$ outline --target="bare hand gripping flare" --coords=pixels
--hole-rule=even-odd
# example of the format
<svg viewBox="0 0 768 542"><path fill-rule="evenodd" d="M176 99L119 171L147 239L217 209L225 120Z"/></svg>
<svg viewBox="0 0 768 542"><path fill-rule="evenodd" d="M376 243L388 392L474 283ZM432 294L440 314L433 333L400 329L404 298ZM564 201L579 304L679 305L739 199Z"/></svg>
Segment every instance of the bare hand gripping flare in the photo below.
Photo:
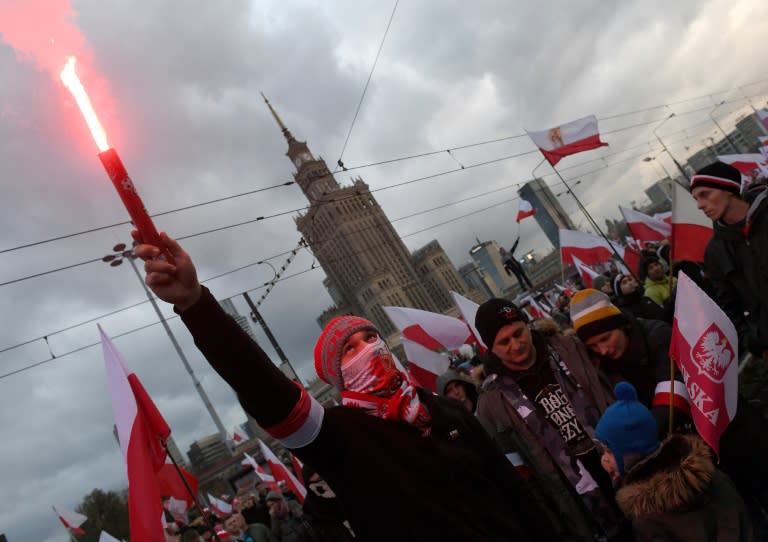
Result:
<svg viewBox="0 0 768 542"><path fill-rule="evenodd" d="M117 152L109 146L105 132L94 110L88 95L75 71L75 57L71 56L59 75L63 83L72 94L87 124L94 140L100 152L98 156L120 197L133 222L145 243L156 246L162 251L166 261L173 264L174 260L162 241L152 220L146 211L144 205Z"/></svg>

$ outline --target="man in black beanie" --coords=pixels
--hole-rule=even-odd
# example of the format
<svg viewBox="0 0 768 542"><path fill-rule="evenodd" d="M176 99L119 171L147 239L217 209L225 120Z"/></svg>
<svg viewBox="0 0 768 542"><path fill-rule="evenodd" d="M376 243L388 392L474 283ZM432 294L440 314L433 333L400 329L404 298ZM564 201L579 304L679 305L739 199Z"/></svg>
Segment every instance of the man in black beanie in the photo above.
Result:
<svg viewBox="0 0 768 542"><path fill-rule="evenodd" d="M741 196L741 172L734 167L720 162L715 162L696 173L691 180L691 192L698 206L713 223L714 233L705 251L705 267L714 287L717 302L733 322L738 331L740 351L768 358L768 200L768 187L764 184L753 185Z"/></svg>
<svg viewBox="0 0 768 542"><path fill-rule="evenodd" d="M584 541L594 540L592 527L597 523L610 540L624 540L623 521L614 500L611 482L602 468L593 440L595 424L612 397L598 376L597 364L580 341L560 334L545 336L529 328L527 315L513 303L504 299L491 299L482 304L476 313L475 326L488 350L484 360L485 371L488 375L478 401L477 416L518 469L529 472L532 491L545 502L555 528L564 531L564 539Z"/></svg>

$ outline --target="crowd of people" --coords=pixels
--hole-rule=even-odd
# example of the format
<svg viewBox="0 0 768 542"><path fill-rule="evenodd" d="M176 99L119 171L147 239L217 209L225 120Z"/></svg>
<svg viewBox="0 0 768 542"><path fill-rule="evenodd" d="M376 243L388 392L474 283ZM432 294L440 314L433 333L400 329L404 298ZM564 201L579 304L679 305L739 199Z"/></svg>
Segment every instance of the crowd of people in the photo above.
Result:
<svg viewBox="0 0 768 542"><path fill-rule="evenodd" d="M550 319L533 322L523 309L508 299L491 299L479 306L474 323L486 349L474 363L458 364L437 380L437 395L417 386L400 368L374 323L358 316L341 316L329 322L317 341L313 355L318 376L339 389L343 405L327 409L282 374L255 342L223 311L210 292L198 282L190 256L170 237L161 236L176 263L159 259L160 249L141 243L135 251L145 262L148 284L159 298L173 304L209 363L234 390L247 413L306 464L310 490L315 479L334 502L318 501L314 511L305 501L303 515L277 493L264 496L258 514L243 509L223 524L234 539L291 542L305 540L368 540L737 541L765 540L768 503L768 433L765 418L748 402L740 399L736 415L720 441L719 463L696 433L682 376L670 377L669 349L676 287L675 274L681 268L719 303L738 329L740 353L751 353L763 364L768 356L768 187L757 183L742 195L740 171L718 162L695 174L691 181L691 195L715 226L704 263L679 262L671 268L667 243L645 251L636 277L615 267L593 281L593 287L559 294ZM329 529L311 528L326 518Z"/></svg>

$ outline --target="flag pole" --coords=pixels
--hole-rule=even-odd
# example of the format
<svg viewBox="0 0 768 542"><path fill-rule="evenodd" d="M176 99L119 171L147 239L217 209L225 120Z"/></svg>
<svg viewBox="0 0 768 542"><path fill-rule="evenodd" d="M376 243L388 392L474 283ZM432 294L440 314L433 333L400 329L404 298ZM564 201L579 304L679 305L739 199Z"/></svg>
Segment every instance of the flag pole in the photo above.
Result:
<svg viewBox="0 0 768 542"><path fill-rule="evenodd" d="M550 165L565 187L567 191L576 202L582 212L599 235L607 242L614 254L618 259L630 272L635 279L639 281L638 277L636 277L634 273L629 267L624 259L618 252L611 241L610 241L580 200L575 194L568 183L554 165Z"/></svg>
<svg viewBox="0 0 768 542"><path fill-rule="evenodd" d="M72 542L78 542L77 538L74 535L71 530L65 526L65 528L68 534L71 541ZM52 509L58 520L60 517L54 506L52 506ZM61 524L61 519L60 522Z"/></svg>
<svg viewBox="0 0 768 542"><path fill-rule="evenodd" d="M668 434L672 434L673 430L674 420L674 416L673 399L675 379L675 371L676 363L673 356L670 356L670 381L669 404L669 425Z"/></svg>
<svg viewBox="0 0 768 542"><path fill-rule="evenodd" d="M178 464L168 448L165 440L162 440L162 445L171 461L177 474L181 480L190 496L192 497L193 501L198 508L206 523L206 524L210 526L209 515L205 510L206 507L201 505L203 504L198 495L193 492L187 480L184 476ZM213 539L219 542L221 541L213 528Z"/></svg>

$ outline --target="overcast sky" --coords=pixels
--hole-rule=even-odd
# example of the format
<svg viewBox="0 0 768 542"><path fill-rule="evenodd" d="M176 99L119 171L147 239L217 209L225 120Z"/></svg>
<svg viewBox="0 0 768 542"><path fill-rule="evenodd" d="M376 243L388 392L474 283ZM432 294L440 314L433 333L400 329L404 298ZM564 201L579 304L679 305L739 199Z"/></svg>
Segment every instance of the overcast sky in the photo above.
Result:
<svg viewBox="0 0 768 542"><path fill-rule="evenodd" d="M264 91L295 136L334 167L393 7L393 1L185 1L73 0L70 35L48 35L60 26L67 0L0 0L0 283L99 258L129 237L125 225L13 251L22 245L125 221L127 217L96 156L96 149L75 106L46 59L76 52L113 146L118 149L151 214L167 211L289 181L293 172L285 142L258 93ZM708 110L726 100L713 114L727 130L752 105L765 107L768 78L761 46L768 35L768 4L763 0L607 2L404 1L399 5L342 161L352 167L518 135L525 129L539 130L595 113L608 147L563 160L559 166L601 224L604 217L618 217L617 205L644 201L643 190L674 165L656 143L652 130L671 113L677 114L658 131L681 162L715 132ZM5 374L57 356L52 362L0 379L0 478L4 494L0 526L11 542L67 538L49 507L54 504L72 508L94 487L119 488L127 485L119 451L112 436L112 416L100 349L96 321L113 337L147 325L114 341L164 413L181 448L216 430L148 303L120 311L147 299L132 269L97 262L1 286L0 373ZM519 138L349 171L336 177L341 184L360 174L373 190L465 166L464 170L374 193L391 220L421 213L393 223L411 250L437 238L457 266L465 262L475 236L509 246L517 235L515 189L542 160L527 138ZM201 279L216 276L293 248L299 237L290 214L194 237L183 243L197 263ZM320 331L314 319L332 302L322 287L323 272L316 269L276 285L261 309L285 351L305 378L312 376L311 347ZM286 186L158 217L157 226L179 238L304 206L308 203L297 186ZM232 392L208 367L177 318L169 323L228 429L245 420ZM206 283L219 298L233 297L244 311L241 292L257 288L274 275L267 265L254 265ZM522 223L520 250L545 254L551 247L533 219ZM313 255L302 250L287 274L310 269ZM537 168L557 193L563 190L547 164ZM569 196L559 197L577 223L586 223ZM26 42L48 45L40 58L23 51ZM494 193L429 212L422 211L501 188ZM507 200L504 204L437 227L430 227ZM36 19L8 17L34 7ZM521 155L477 167L468 166L513 155Z"/></svg>

